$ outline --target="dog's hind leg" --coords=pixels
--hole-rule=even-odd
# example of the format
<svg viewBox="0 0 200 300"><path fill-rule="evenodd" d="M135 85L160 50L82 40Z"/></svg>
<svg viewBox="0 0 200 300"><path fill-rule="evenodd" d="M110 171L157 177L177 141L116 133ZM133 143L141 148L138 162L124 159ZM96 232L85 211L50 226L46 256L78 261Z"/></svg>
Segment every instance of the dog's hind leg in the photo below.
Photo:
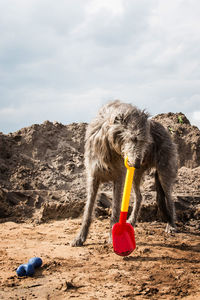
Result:
<svg viewBox="0 0 200 300"><path fill-rule="evenodd" d="M88 234L89 228L91 223L93 210L95 201L99 186L99 182L100 183L98 179L94 177L89 177L88 180L88 198L85 206L83 218L82 225L81 229L78 235L75 239L71 244L71 246L82 246L86 239Z"/></svg>
<svg viewBox="0 0 200 300"><path fill-rule="evenodd" d="M164 221L168 221L170 219L170 215L166 205L165 197L165 193L163 189L159 179L158 173L156 170L155 175L155 185L157 194L156 195L156 199L159 211Z"/></svg>
<svg viewBox="0 0 200 300"><path fill-rule="evenodd" d="M172 188L173 175L170 176L170 170L167 171L169 172L162 172L158 170L155 174L155 181L156 185L157 197L156 196L158 206L161 213L165 221L167 221L166 232L171 233L176 231L176 226L175 222L176 218L175 207L174 202L172 198L171 192Z"/></svg>
<svg viewBox="0 0 200 300"><path fill-rule="evenodd" d="M113 241L112 240L112 228L115 223L119 222L120 211L121 207L122 193L124 179L124 175L120 175L119 178L114 181L113 182L113 192L112 209L112 213L110 221L110 233L109 242Z"/></svg>

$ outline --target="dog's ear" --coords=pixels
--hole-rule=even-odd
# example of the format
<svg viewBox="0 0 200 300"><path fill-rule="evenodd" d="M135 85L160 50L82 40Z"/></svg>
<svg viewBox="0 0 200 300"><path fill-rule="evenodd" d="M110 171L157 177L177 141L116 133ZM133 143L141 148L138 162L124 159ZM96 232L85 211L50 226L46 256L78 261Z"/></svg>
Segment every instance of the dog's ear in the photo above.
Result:
<svg viewBox="0 0 200 300"><path fill-rule="evenodd" d="M152 116L146 111L146 109L145 109L141 111L143 112L142 113L144 117L146 120Z"/></svg>

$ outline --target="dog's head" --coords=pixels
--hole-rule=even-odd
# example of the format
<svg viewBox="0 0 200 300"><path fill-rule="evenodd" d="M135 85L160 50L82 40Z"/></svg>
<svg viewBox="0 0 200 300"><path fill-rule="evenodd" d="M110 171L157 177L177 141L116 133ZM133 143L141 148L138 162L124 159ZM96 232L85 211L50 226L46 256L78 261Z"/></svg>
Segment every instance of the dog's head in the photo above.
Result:
<svg viewBox="0 0 200 300"><path fill-rule="evenodd" d="M129 166L133 166L136 168L140 168L144 155L145 151L151 140L150 135L150 128L148 119L149 115L144 111L139 111L136 107L130 106L128 110L115 116L113 120L111 128L112 132L112 145L116 152L124 158L128 156L128 162Z"/></svg>

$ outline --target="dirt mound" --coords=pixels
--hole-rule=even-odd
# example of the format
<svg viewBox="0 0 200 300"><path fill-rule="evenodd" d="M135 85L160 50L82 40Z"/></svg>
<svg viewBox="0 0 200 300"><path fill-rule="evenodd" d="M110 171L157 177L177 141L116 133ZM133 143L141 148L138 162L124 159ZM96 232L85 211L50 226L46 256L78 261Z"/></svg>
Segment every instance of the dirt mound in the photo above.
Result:
<svg viewBox="0 0 200 300"><path fill-rule="evenodd" d="M73 124L66 126L59 123L52 123L47 121L40 125L35 125L10 134L6 136L1 134L0 137L0 166L1 176L0 183L2 187L15 190L56 190L67 189L70 183L79 177L78 174L83 171L83 161L84 139L86 124Z"/></svg>
<svg viewBox="0 0 200 300"><path fill-rule="evenodd" d="M0 133L0 215L1 221L10 220L21 221L25 220L44 221L67 217L76 217L80 215L85 202L86 195L84 167L84 142L85 132L87 124L85 123L65 125L55 122L47 121L40 125L36 124L7 135ZM189 120L181 113L177 114L169 113L157 115L154 120L158 121L164 125L170 132L178 147L180 166L179 174L175 190L176 194L176 198L181 197L184 190L184 196L195 197L199 195L199 184L197 180L200 174L200 132L198 128L190 125ZM146 219L150 209L154 212L156 206L153 203L156 197L151 193L155 191L153 171L145 177L143 194L146 201L141 215ZM96 211L97 215L106 215L110 214L110 207L108 204L111 199L110 193L112 188L108 185L103 187L103 191L107 193L107 207L102 202L102 192L99 193L99 205Z"/></svg>
<svg viewBox="0 0 200 300"><path fill-rule="evenodd" d="M0 180L1 192L0 197L1 201L0 212L0 218L7 218L21 221L27 219L45 220L53 218L64 217L74 217L80 214L84 205L85 193L85 186L83 157L85 129L87 124L72 124L65 126L59 123L52 123L47 121L40 125L33 125L29 127L8 135L0 134Z"/></svg>
<svg viewBox="0 0 200 300"><path fill-rule="evenodd" d="M163 126L167 128L171 134L174 141L178 145L179 161L179 165L180 167L184 166L190 168L195 168L200 166L200 130L196 126L192 126L189 121L184 114L180 113L169 113L167 114L160 114L153 118L156 121L160 122Z"/></svg>

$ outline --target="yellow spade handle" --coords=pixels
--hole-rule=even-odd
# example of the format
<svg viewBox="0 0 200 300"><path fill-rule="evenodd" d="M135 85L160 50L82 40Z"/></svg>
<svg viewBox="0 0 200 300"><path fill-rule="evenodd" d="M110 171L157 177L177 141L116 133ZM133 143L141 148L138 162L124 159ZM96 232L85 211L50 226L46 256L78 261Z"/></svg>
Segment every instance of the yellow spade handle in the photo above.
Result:
<svg viewBox="0 0 200 300"><path fill-rule="evenodd" d="M127 169L125 182L124 187L123 196L121 206L121 212L128 212L129 202L130 196L132 185L133 178L135 169L134 167L130 167L128 164L128 157L126 157L125 160L125 166Z"/></svg>

